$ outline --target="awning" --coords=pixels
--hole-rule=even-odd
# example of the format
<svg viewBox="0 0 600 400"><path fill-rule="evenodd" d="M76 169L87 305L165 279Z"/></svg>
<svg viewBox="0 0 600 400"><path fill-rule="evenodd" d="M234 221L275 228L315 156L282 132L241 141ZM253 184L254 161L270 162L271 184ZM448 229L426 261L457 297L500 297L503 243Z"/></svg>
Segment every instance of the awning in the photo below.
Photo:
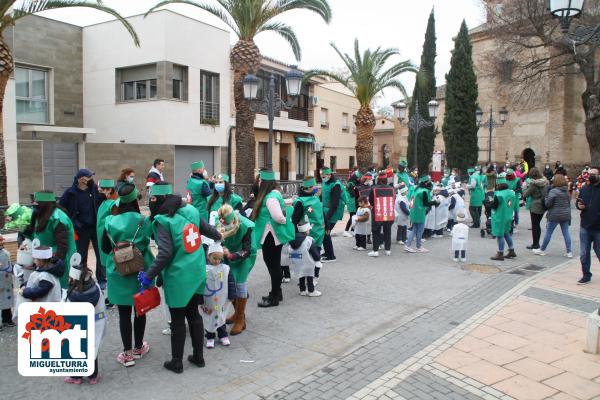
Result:
<svg viewBox="0 0 600 400"><path fill-rule="evenodd" d="M314 137L295 137L295 141L298 143L314 143L315 141Z"/></svg>

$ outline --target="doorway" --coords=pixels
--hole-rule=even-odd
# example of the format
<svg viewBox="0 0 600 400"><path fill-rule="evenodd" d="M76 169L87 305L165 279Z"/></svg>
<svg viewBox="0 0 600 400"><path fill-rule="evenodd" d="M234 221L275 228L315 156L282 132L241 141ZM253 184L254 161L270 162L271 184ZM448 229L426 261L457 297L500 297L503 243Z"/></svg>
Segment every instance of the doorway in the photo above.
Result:
<svg viewBox="0 0 600 400"><path fill-rule="evenodd" d="M289 154L290 148L290 144L281 143L280 146L280 180L289 180L289 169L290 159Z"/></svg>
<svg viewBox="0 0 600 400"><path fill-rule="evenodd" d="M527 148L522 151L521 155L522 159L528 163L529 170L530 169L534 167L535 167L535 157L536 155L533 149L529 148Z"/></svg>

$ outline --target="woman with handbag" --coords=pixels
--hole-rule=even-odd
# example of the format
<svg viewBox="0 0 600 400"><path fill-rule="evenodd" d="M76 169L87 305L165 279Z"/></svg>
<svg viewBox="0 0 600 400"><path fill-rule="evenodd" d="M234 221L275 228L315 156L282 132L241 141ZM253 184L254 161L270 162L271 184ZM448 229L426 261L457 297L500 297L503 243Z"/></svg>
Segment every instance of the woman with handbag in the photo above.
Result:
<svg viewBox="0 0 600 400"><path fill-rule="evenodd" d="M124 183L119 187L118 192L119 197L116 202L111 215L106 218L105 228L102 240L102 251L109 255L106 259L107 264L108 298L111 303L117 305L119 313L119 325L124 351L118 354L117 361L126 367L135 366L135 360L143 357L150 349L148 343L143 340L146 326L146 317L134 315L132 324L133 297L139 290L137 276L138 272L147 269L152 263L154 258L150 250L151 223L148 217L141 215L138 202L138 191L134 185L129 183ZM132 332L135 340L134 346L132 342Z"/></svg>
<svg viewBox="0 0 600 400"><path fill-rule="evenodd" d="M203 323L198 309L199 301L205 290L206 276L206 259L201 241L201 234L217 242L222 239L221 234L200 217L199 211L193 206L183 203L181 196L173 194L172 185L158 183L152 186L150 194L150 208L154 235L158 248L158 253L154 262L147 272L140 272L139 281L144 286L150 286L155 277L160 273L166 301L171 315L171 341L172 359L164 363L165 368L176 373L183 373L183 355L186 337L185 320L187 319L194 353L188 357L188 361L199 367L204 367L203 350Z"/></svg>

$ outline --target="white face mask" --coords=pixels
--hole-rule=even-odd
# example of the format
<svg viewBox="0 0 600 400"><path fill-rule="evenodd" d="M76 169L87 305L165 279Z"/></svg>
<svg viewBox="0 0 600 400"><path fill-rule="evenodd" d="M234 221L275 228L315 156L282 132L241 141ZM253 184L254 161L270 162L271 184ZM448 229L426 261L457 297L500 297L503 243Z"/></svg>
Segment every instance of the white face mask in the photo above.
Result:
<svg viewBox="0 0 600 400"><path fill-rule="evenodd" d="M367 181L364 183L368 186L372 186L373 185L373 181L369 180L371 181Z"/></svg>
<svg viewBox="0 0 600 400"><path fill-rule="evenodd" d="M202 173L202 175L204 179L208 179L209 176L207 171L205 169Z"/></svg>

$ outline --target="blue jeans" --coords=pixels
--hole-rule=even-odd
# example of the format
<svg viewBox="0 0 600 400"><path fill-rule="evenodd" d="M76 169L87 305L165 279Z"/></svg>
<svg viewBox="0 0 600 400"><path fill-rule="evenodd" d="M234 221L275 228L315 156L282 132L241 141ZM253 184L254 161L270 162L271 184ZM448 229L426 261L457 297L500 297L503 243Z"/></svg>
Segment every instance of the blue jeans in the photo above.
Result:
<svg viewBox="0 0 600 400"><path fill-rule="evenodd" d="M591 248L592 242L595 254L600 260L600 230L589 230L585 228L581 227L580 230L580 261L581 261L583 277L586 278L591 278L592 274L590 271L591 261Z"/></svg>
<svg viewBox="0 0 600 400"><path fill-rule="evenodd" d="M409 234L407 239L406 246L410 247L414 238L415 238L416 235L416 244L417 248L421 248L421 241L423 234L425 226L425 223L413 223L412 229Z"/></svg>
<svg viewBox="0 0 600 400"><path fill-rule="evenodd" d="M504 252L505 242L505 240L508 245L509 250L514 249L512 238L512 237L509 233L505 233L504 236L498 237L497 239L499 252Z"/></svg>
<svg viewBox="0 0 600 400"><path fill-rule="evenodd" d="M560 225L560 226L565 243L567 253L571 253L572 251L571 237L570 236L569 229L570 221L564 221L560 222L552 221L548 221L547 223L545 236L541 248L542 251L545 251L551 239L553 232L556 227Z"/></svg>

